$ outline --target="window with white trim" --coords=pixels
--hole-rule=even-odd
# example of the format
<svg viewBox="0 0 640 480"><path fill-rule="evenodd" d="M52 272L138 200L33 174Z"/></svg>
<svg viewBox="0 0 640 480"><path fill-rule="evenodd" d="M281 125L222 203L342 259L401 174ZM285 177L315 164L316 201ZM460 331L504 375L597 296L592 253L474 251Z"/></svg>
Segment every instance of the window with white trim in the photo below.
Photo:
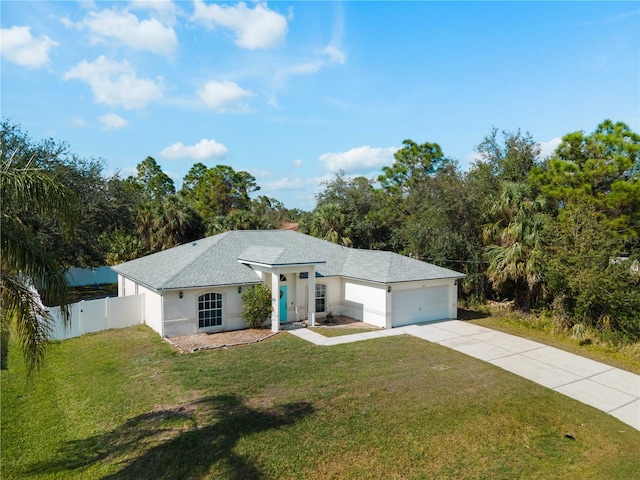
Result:
<svg viewBox="0 0 640 480"><path fill-rule="evenodd" d="M320 284L315 284L315 313L324 313L326 310L326 285Z"/></svg>
<svg viewBox="0 0 640 480"><path fill-rule="evenodd" d="M207 293L198 297L198 312L199 328L203 328L217 326L222 326L222 295L219 293Z"/></svg>

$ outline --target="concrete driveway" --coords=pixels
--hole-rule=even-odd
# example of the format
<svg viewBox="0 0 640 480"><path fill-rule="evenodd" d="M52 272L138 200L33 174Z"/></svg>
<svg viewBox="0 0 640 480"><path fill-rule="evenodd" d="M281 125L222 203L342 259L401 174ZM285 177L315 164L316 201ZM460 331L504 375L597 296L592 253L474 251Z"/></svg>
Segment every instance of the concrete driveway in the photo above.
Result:
<svg viewBox="0 0 640 480"><path fill-rule="evenodd" d="M533 341L480 326L456 320L435 323L412 325L404 327L328 338L308 329L292 330L288 332L317 345L328 346L396 335L408 334L452 349L487 362L605 412L640 431L640 376L632 373Z"/></svg>

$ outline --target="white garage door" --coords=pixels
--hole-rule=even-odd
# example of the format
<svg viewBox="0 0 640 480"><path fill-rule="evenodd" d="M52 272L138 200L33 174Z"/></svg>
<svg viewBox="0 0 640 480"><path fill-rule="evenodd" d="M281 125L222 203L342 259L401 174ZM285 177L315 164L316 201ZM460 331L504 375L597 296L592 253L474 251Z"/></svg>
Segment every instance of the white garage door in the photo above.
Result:
<svg viewBox="0 0 640 480"><path fill-rule="evenodd" d="M392 295L392 326L394 327L423 322L449 318L449 286L442 286L440 287L435 287L395 291Z"/></svg>

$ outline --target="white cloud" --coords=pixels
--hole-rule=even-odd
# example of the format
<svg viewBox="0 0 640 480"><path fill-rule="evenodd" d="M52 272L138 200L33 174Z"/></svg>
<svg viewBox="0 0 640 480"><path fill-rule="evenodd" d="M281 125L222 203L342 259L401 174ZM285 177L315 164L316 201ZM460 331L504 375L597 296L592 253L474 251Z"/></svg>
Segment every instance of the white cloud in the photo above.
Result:
<svg viewBox="0 0 640 480"><path fill-rule="evenodd" d="M315 186L315 190L318 192L323 190L323 185L329 183L335 179L335 173L327 173L321 176L312 178L309 183ZM350 176L346 178L351 178Z"/></svg>
<svg viewBox="0 0 640 480"><path fill-rule="evenodd" d="M285 38L288 28L286 17L268 8L265 3L258 3L252 10L243 1L233 6L211 4L206 6L202 0L196 0L194 4L195 10L192 19L202 21L209 29L218 25L232 30L236 37L235 42L238 46L249 49L264 49L276 46Z"/></svg>
<svg viewBox="0 0 640 480"><path fill-rule="evenodd" d="M297 200L297 207L311 210L315 207L316 201L316 196L324 189L324 185L335 178L335 174L331 173L326 174L318 177L302 177L296 174L269 181L259 181L263 187L261 190L262 194L279 198L291 196ZM283 192L299 192L295 194L288 194Z"/></svg>
<svg viewBox="0 0 640 480"><path fill-rule="evenodd" d="M276 176L276 173L272 170L267 170L255 167L253 167L248 170L254 177L259 178L272 178Z"/></svg>
<svg viewBox="0 0 640 480"><path fill-rule="evenodd" d="M49 51L60 44L52 40L48 36L44 35L37 38L32 36L30 30L30 26L13 26L13 27L0 29L0 52L7 60L19 65L31 68L40 68L46 66L49 62Z"/></svg>
<svg viewBox="0 0 640 480"><path fill-rule="evenodd" d="M219 112L230 112L245 113L249 111L249 106L240 100L255 95L251 92L244 89L234 82L226 81L221 82L215 81L209 81L197 92L198 98L207 106Z"/></svg>
<svg viewBox="0 0 640 480"><path fill-rule="evenodd" d="M85 10L91 10L96 8L96 3L92 0L78 0L77 4L78 2L79 7Z"/></svg>
<svg viewBox="0 0 640 480"><path fill-rule="evenodd" d="M321 54L316 54L316 59L307 61L303 61L286 66L277 70L273 77L279 86L291 75L308 75L316 73L323 68L335 63L342 64L346 63L346 56L343 51L334 46L330 45L321 50ZM269 103L276 105L275 100Z"/></svg>
<svg viewBox="0 0 640 480"><path fill-rule="evenodd" d="M110 169L105 171L104 177L108 178L116 176L122 179L126 178L130 176L137 176L137 167L125 167L121 169Z"/></svg>
<svg viewBox="0 0 640 480"><path fill-rule="evenodd" d="M344 15L341 4L337 4L337 13L334 20L334 26L330 44L324 49L324 53L329 57L329 61L335 63L344 64L346 61L346 55L341 47L344 30Z"/></svg>
<svg viewBox="0 0 640 480"><path fill-rule="evenodd" d="M296 175L285 177L266 183L265 187L267 190L282 191L289 191L302 190L306 188L310 182L309 179L304 179Z"/></svg>
<svg viewBox="0 0 640 480"><path fill-rule="evenodd" d="M160 80L144 79L138 78L135 71L127 61L119 62L108 59L102 55L92 63L84 60L63 75L65 79L75 79L85 81L91 88L97 102L112 106L120 105L127 109L143 108L150 102L161 99L163 94Z"/></svg>
<svg viewBox="0 0 640 480"><path fill-rule="evenodd" d="M324 53L328 56L331 62L338 63L342 65L346 62L346 56L344 52L340 49L333 45L329 45L324 49Z"/></svg>
<svg viewBox="0 0 640 480"><path fill-rule="evenodd" d="M344 152L334 153L327 153L320 156L319 159L324 164L327 171L332 172L337 172L343 170L348 173L353 172L360 172L378 169L385 165L389 165L393 163L393 155L398 151L398 147L374 148L367 146L360 146Z"/></svg>
<svg viewBox="0 0 640 480"><path fill-rule="evenodd" d="M322 67L326 65L326 60L318 60L316 61L306 62L294 64L290 66L284 68L279 71L277 75L280 77L285 77L289 75L306 75L315 73L319 71Z"/></svg>
<svg viewBox="0 0 640 480"><path fill-rule="evenodd" d="M556 149L560 144L562 140L562 137L557 137L547 142L540 142L540 147L541 151L538 157L541 160L553 155Z"/></svg>
<svg viewBox="0 0 640 480"><path fill-rule="evenodd" d="M482 161L482 157L481 154L476 151L474 151L468 154L467 154L462 164L464 169L464 164L468 167L470 167L478 162Z"/></svg>
<svg viewBox="0 0 640 480"><path fill-rule="evenodd" d="M125 10L121 11L107 9L97 12L89 12L85 19L75 24L64 18L63 23L68 26L74 26L78 28L86 28L91 34L91 43L103 43L113 40L119 43L138 50L149 51L160 54L169 55L175 51L178 43L176 34L173 28L164 25L156 18L141 20L135 15Z"/></svg>
<svg viewBox="0 0 640 480"><path fill-rule="evenodd" d="M271 81L271 86L273 90L279 90L285 86L289 77L300 75L311 75L333 65L344 65L347 60L347 56L342 47L342 40L344 29L344 17L342 13L342 9L338 3L337 14L335 17L332 35L329 44L324 47L317 47L305 58L290 59L280 67L273 68L273 73L269 73L269 78ZM274 107L279 108L276 93L271 93L268 103Z"/></svg>
<svg viewBox="0 0 640 480"><path fill-rule="evenodd" d="M548 157L553 155L556 149L562 141L562 137L556 137L547 142L539 142L538 144L540 148L540 153L537 158L539 160L543 160ZM478 151L473 151L466 155L463 162L461 162L461 167L463 170L467 170L477 163L483 161L482 155Z"/></svg>
<svg viewBox="0 0 640 480"><path fill-rule="evenodd" d="M99 119L103 126L103 129L108 131L118 129L127 126L129 122L125 119L114 113L110 113L99 117Z"/></svg>
<svg viewBox="0 0 640 480"><path fill-rule="evenodd" d="M190 158L196 160L203 160L215 158L223 158L227 153L227 148L226 146L211 139L202 139L200 142L192 146L186 146L180 142L172 144L161 151L162 156L169 159L173 159Z"/></svg>
<svg viewBox="0 0 640 480"><path fill-rule="evenodd" d="M167 25L175 25L176 21L176 18L180 12L176 5L173 1L161 0L134 0L129 3L129 8L150 11L154 16Z"/></svg>
<svg viewBox="0 0 640 480"><path fill-rule="evenodd" d="M296 168L298 168L302 166L304 162L300 159L295 159L293 162L293 166Z"/></svg>

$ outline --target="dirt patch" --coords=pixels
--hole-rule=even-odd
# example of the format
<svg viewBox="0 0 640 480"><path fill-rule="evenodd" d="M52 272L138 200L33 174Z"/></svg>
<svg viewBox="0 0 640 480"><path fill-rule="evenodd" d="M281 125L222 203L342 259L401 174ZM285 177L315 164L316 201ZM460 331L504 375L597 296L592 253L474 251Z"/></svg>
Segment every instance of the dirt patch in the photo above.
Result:
<svg viewBox="0 0 640 480"><path fill-rule="evenodd" d="M268 329L247 329L243 330L208 334L203 333L186 336L174 337L166 340L176 348L184 353L193 352L203 350L221 348L244 345L256 343L267 339L277 334Z"/></svg>
<svg viewBox="0 0 640 480"><path fill-rule="evenodd" d="M243 330L206 334L208 333L201 333L192 335L168 338L164 339L183 353L195 352L195 351L238 346L252 344L265 340L277 334L268 329L247 329ZM325 327L329 329L364 329L368 328L375 329L379 329L376 326L362 322L346 316L336 316L331 320L324 319L319 319L317 323L317 327ZM299 324L283 326L283 331L292 328L304 328L307 322L299 322Z"/></svg>

